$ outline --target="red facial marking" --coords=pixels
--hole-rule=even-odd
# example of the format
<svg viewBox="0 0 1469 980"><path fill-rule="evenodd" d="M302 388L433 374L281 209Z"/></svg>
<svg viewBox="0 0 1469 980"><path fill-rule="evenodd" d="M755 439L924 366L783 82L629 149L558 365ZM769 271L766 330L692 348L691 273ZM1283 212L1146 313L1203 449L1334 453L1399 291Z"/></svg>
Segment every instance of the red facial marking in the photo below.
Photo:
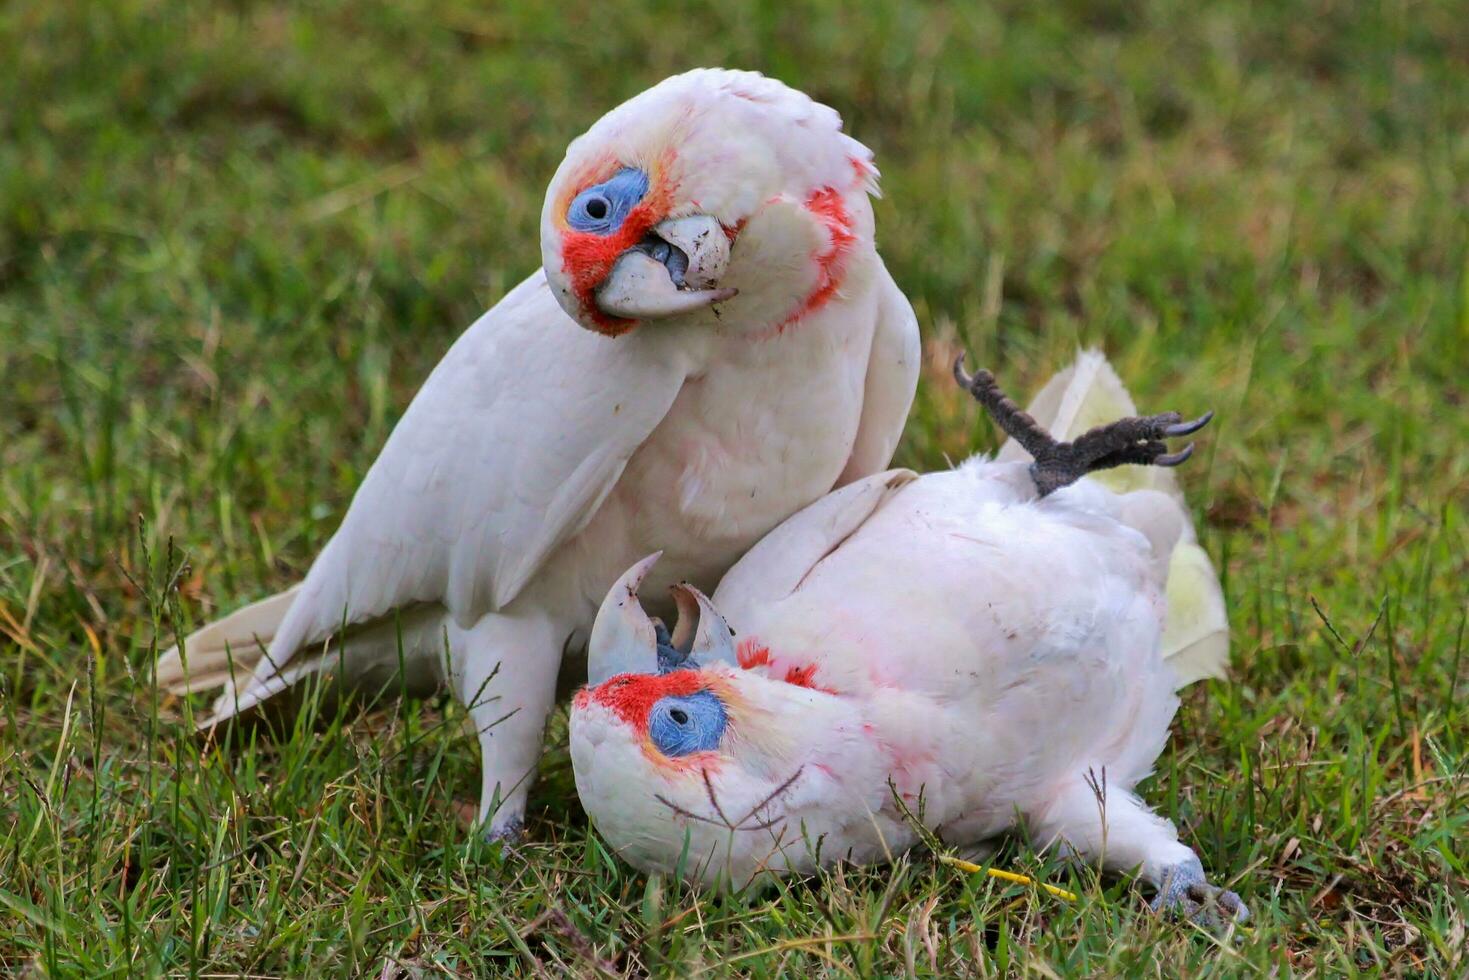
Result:
<svg viewBox="0 0 1469 980"><path fill-rule="evenodd" d="M746 670L773 666L770 650L754 637L746 637L739 642L736 654L739 665ZM813 678L817 671L816 664L794 665L787 668L783 678L786 683L828 693L837 693L814 683Z"/></svg>
<svg viewBox="0 0 1469 980"><path fill-rule="evenodd" d="M568 188L557 202L556 220L562 236L562 263L573 292L585 313L600 332L610 336L620 336L637 325L637 321L611 316L602 312L596 305L595 292L610 273L613 266L622 253L638 243L652 227L664 219L672 205L675 188L665 177L675 155L670 150L650 169L648 190L640 202L630 211L617 231L608 235L574 231L565 222L566 209L578 193L611 177L622 166L617 160L609 158L596 161L579 172L576 179L567 182Z"/></svg>
<svg viewBox="0 0 1469 980"><path fill-rule="evenodd" d="M814 663L802 666L792 666L787 669L785 676L786 683L818 690L827 690L815 684L812 680L817 669Z"/></svg>
<svg viewBox="0 0 1469 980"><path fill-rule="evenodd" d="M708 686L706 680L695 670L680 670L661 675L624 674L613 677L597 687L580 693L577 699L576 707L585 707L589 698L613 711L623 722L632 726L640 733L646 733L648 716L654 704L665 696L692 694Z"/></svg>
<svg viewBox="0 0 1469 980"><path fill-rule="evenodd" d="M779 324L778 330L824 306L840 286L845 274L846 259L857 238L852 226L852 219L840 192L830 187L825 187L813 192L805 203L806 210L827 227L829 244L814 257L818 268L816 285L795 312Z"/></svg>
<svg viewBox="0 0 1469 980"><path fill-rule="evenodd" d="M770 660L770 652L768 648L760 644L755 637L746 637L739 642L737 649L737 660L742 669L750 669L768 664Z"/></svg>
<svg viewBox="0 0 1469 980"><path fill-rule="evenodd" d="M648 717L653 706L665 696L692 694L709 686L705 678L694 670L681 670L662 675L624 674L615 676L597 687L580 691L574 698L574 709L584 709L594 701L610 709L621 720L640 734L642 753L647 760L666 770L684 772L695 769L708 769L712 774L719 771L722 761L717 751L702 751L679 757L667 757L654 746L648 734Z"/></svg>

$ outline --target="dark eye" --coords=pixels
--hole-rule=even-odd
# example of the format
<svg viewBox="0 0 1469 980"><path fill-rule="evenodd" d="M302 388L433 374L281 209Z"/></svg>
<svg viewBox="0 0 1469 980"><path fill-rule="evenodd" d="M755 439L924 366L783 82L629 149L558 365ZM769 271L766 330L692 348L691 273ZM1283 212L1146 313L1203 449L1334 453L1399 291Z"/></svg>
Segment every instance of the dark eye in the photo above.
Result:
<svg viewBox="0 0 1469 980"><path fill-rule="evenodd" d="M567 213L567 222L573 230L601 235L613 233L648 191L648 176L638 169L624 168L603 182L584 189L573 199Z"/></svg>
<svg viewBox="0 0 1469 980"><path fill-rule="evenodd" d="M654 746L666 756L675 758L696 752L712 750L718 747L726 726L726 713L723 703L712 691L702 690L689 695L671 695L663 697L653 707L648 718L648 735Z"/></svg>

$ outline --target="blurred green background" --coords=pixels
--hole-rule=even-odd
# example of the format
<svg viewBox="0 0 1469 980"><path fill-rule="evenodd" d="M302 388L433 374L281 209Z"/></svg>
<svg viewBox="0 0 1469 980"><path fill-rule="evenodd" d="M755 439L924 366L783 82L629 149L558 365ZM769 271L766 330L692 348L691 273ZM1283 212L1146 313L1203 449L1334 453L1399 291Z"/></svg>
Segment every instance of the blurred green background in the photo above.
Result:
<svg viewBox="0 0 1469 980"><path fill-rule="evenodd" d="M0 906L0 971L92 976L118 972L400 975L518 970L1097 975L1308 970L1448 975L1464 970L1469 787L1466 783L1469 442L1469 20L1462 2L1385 2L737 3L80 3L14 0L0 5ZM1017 393L1032 390L1081 344L1104 345L1142 405L1220 412L1185 478L1204 542L1223 569L1235 623L1235 682L1191 690L1149 795L1256 911L1257 929L1228 945L1147 915L1137 889L1011 846L997 859L1086 893L1075 907L939 867L921 853L891 869L801 881L751 902L699 897L628 871L605 852L575 804L559 718L532 805L531 843L511 859L465 833L455 803L476 796L474 746L452 704L384 710L256 742L201 746L188 736L179 705L148 693L154 637L281 588L303 573L414 390L459 331L537 264L540 196L567 142L611 106L673 72L708 64L761 69L837 108L883 170L879 247L923 322L929 365L898 461L923 468L996 444L992 430L945 380L952 352L965 345Z"/></svg>

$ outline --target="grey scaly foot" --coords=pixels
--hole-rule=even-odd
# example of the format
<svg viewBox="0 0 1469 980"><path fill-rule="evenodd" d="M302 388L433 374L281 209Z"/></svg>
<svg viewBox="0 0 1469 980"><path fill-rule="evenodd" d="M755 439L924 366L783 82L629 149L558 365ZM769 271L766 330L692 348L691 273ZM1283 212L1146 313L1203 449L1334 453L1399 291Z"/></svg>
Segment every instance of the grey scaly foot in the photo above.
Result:
<svg viewBox="0 0 1469 980"><path fill-rule="evenodd" d="M1176 467L1191 457L1194 448L1192 442L1176 453L1169 453L1163 440L1190 434L1204 427L1213 417L1212 411L1186 423L1177 412L1127 418L1091 429L1070 442L1058 441L1001 391L992 373L981 368L971 378L964 369L964 355L960 355L954 366L955 378L988 412L1002 428L1035 459L1030 471L1041 497L1073 483L1092 472L1128 464Z"/></svg>
<svg viewBox="0 0 1469 980"><path fill-rule="evenodd" d="M1200 861L1195 858L1167 869L1163 876L1163 884L1151 905L1155 912L1171 912L1183 915L1197 924L1214 931L1221 931L1230 925L1243 923L1249 919L1248 909L1238 894L1207 883Z"/></svg>
<svg viewBox="0 0 1469 980"><path fill-rule="evenodd" d="M522 818L513 818L491 826L484 831L484 838L488 843L503 842L505 853L514 853L517 849L516 845L520 843L524 837L524 822Z"/></svg>

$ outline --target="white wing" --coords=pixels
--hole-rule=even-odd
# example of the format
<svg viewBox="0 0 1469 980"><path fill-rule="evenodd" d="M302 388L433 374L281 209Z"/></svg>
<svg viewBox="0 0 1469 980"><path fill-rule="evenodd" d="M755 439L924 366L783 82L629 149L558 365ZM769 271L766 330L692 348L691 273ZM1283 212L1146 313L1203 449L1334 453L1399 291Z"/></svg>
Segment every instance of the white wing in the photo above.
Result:
<svg viewBox="0 0 1469 980"><path fill-rule="evenodd" d="M688 372L668 342L653 329L611 340L578 327L560 308L538 271L473 324L450 349L408 408L358 489L342 525L312 566L270 647L270 660L256 675L277 669L303 645L321 640L345 624L362 623L416 602L439 602L463 627L512 601L554 548L585 526L616 482L628 459L668 411Z"/></svg>
<svg viewBox="0 0 1469 980"><path fill-rule="evenodd" d="M836 486L841 486L880 470L887 466L900 439L915 393L921 358L919 327L911 305L879 259L876 263L880 273L877 285L878 315L866 376L862 414L850 459Z"/></svg>
<svg viewBox="0 0 1469 980"><path fill-rule="evenodd" d="M822 560L833 553L902 487L919 478L912 470L897 469L871 475L830 493L785 520L748 551L724 577L711 600L731 622L753 621L763 608L788 598Z"/></svg>

